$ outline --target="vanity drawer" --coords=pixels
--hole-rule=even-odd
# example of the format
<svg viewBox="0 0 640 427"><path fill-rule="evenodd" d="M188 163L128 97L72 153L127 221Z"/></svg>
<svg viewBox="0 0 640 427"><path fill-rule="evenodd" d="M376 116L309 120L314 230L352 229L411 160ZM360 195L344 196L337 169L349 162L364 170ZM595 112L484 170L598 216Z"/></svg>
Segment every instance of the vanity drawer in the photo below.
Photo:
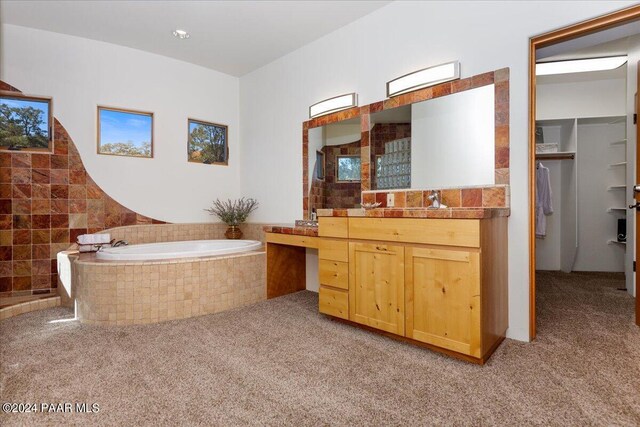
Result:
<svg viewBox="0 0 640 427"><path fill-rule="evenodd" d="M348 320L349 316L348 291L338 290L321 286L319 290L319 312L325 314Z"/></svg>
<svg viewBox="0 0 640 427"><path fill-rule="evenodd" d="M325 237L348 238L348 218L344 217L319 217L319 224L318 233L319 237Z"/></svg>
<svg viewBox="0 0 640 427"><path fill-rule="evenodd" d="M472 247L476 248L480 246L480 221L475 219L424 219L402 218L349 218L349 233L350 239L374 240L451 246Z"/></svg>
<svg viewBox="0 0 640 427"><path fill-rule="evenodd" d="M320 239L318 243L318 251L319 259L324 260L330 260L335 261L348 262L349 251L348 248L348 242L346 241L325 239Z"/></svg>
<svg viewBox="0 0 640 427"><path fill-rule="evenodd" d="M344 262L319 259L319 278L320 284L337 288L348 290L349 285L348 278L348 263Z"/></svg>

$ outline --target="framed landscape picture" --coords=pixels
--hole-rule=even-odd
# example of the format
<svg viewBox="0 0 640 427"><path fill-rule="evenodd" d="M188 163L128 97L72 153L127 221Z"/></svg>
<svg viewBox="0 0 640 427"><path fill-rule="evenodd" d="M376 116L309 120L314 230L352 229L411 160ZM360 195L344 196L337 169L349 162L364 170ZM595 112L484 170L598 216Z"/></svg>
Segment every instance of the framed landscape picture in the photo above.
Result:
<svg viewBox="0 0 640 427"><path fill-rule="evenodd" d="M188 161L197 163L221 165L228 165L228 150L227 135L228 127L224 125L192 119L188 119Z"/></svg>
<svg viewBox="0 0 640 427"><path fill-rule="evenodd" d="M51 151L53 142L52 121L52 102L50 98L27 96L13 92L0 92L0 149L42 151Z"/></svg>
<svg viewBox="0 0 640 427"><path fill-rule="evenodd" d="M153 156L153 113L98 106L98 154L152 158Z"/></svg>

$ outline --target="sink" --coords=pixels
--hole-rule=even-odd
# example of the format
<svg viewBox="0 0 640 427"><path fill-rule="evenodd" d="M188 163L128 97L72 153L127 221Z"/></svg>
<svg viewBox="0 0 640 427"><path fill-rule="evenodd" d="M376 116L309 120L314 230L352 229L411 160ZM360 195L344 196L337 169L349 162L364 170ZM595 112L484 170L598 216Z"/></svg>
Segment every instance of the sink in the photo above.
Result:
<svg viewBox="0 0 640 427"><path fill-rule="evenodd" d="M295 226L298 227L318 227L318 221L306 220L296 220L295 222Z"/></svg>

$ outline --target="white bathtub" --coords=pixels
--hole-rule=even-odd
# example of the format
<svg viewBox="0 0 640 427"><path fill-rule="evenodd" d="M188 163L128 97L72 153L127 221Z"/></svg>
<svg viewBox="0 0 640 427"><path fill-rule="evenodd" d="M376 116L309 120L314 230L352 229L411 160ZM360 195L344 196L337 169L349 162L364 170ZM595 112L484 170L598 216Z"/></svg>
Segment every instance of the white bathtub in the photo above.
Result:
<svg viewBox="0 0 640 427"><path fill-rule="evenodd" d="M223 255L250 251L258 249L263 245L260 241L248 240L197 240L195 241L185 241L143 244L106 248L98 251L96 255L98 259L104 260L123 261L129 260L133 261L181 258L204 257Z"/></svg>

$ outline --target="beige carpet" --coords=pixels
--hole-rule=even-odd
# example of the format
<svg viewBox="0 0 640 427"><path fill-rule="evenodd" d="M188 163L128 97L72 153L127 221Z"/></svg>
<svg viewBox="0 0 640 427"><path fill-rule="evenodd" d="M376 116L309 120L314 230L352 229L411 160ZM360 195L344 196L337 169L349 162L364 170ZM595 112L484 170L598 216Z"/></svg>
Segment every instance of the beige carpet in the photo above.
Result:
<svg viewBox="0 0 640 427"><path fill-rule="evenodd" d="M0 425L56 424L95 425L430 425L640 425L640 330L632 323L634 299L615 289L623 283L605 276L541 274L539 278L539 339L530 344L506 340L486 366L480 367L397 342L328 320L316 312L317 296L311 292L302 292L226 313L155 325L115 328L84 326L74 322L49 323L69 316L69 312L61 308L28 314L0 322L1 402L95 402L101 406L98 414L0 414Z"/></svg>

